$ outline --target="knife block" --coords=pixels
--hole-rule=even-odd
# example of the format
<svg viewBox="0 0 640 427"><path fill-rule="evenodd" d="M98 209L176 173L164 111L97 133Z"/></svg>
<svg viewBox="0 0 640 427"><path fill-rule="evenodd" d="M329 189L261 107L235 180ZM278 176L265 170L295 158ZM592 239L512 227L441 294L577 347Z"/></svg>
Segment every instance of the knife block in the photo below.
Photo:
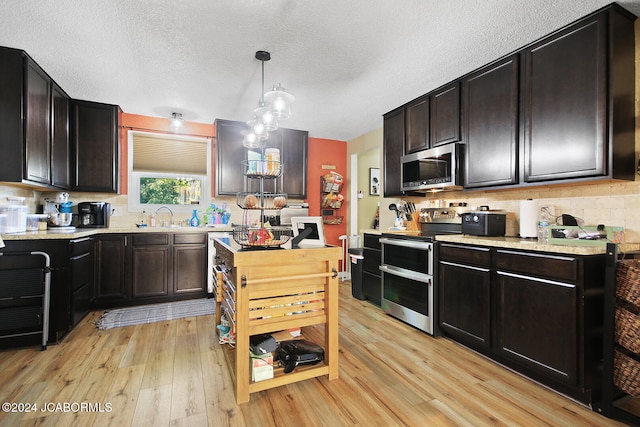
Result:
<svg viewBox="0 0 640 427"><path fill-rule="evenodd" d="M412 219L410 221L406 221L406 226L407 230L418 231L422 228L421 227L419 221L419 212L414 212L410 215Z"/></svg>

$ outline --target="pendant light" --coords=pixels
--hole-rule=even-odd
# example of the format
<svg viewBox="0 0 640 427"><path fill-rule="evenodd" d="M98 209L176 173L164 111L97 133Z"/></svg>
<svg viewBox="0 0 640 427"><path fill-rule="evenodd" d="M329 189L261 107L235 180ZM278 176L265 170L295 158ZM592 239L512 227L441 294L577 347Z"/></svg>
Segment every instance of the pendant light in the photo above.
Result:
<svg viewBox="0 0 640 427"><path fill-rule="evenodd" d="M295 99L292 94L287 93L279 82L278 84L273 86L272 90L264 94L264 101L270 104L271 111L277 120L284 120L289 118L291 113L290 106L294 101Z"/></svg>
<svg viewBox="0 0 640 427"><path fill-rule="evenodd" d="M248 148L258 148L261 142L268 138L268 133L277 130L278 126L278 120L282 120L287 119L290 115L290 104L294 101L294 97L286 92L280 84L274 86L272 91L265 93L264 88L264 63L270 60L271 56L269 52L261 50L255 53L255 58L261 61L262 69L262 90L260 99L253 113L253 118L247 122L250 129L244 132L244 136L243 145Z"/></svg>

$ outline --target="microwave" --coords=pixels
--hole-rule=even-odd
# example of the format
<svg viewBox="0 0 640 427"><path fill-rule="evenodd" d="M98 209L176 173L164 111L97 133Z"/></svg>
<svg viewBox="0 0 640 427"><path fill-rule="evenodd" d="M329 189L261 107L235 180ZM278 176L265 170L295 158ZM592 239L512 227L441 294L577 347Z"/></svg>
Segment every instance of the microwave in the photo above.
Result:
<svg viewBox="0 0 640 427"><path fill-rule="evenodd" d="M402 190L409 192L429 192L455 190L462 190L462 176L461 169L463 161L462 157L463 151L463 144L455 143L451 143L428 149L406 155L401 157L401 168Z"/></svg>

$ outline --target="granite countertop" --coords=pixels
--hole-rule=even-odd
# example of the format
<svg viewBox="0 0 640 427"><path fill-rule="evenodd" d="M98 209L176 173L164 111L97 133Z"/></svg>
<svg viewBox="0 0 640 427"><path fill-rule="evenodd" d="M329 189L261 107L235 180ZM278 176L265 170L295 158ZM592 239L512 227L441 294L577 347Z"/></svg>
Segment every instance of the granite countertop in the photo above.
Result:
<svg viewBox="0 0 640 427"><path fill-rule="evenodd" d="M514 249L580 255L594 255L606 253L606 245L598 246L582 246L566 244L561 245L551 244L541 244L535 239L524 239L517 237L498 237L476 236L458 234L456 235L437 235L436 240L440 242L446 242L468 244ZM628 243L623 243L619 245L620 250L624 252L640 251L640 244Z"/></svg>
<svg viewBox="0 0 640 427"><path fill-rule="evenodd" d="M2 234L2 239L6 241L15 240L63 239L76 239L101 234L118 234L141 233L184 233L207 232L230 232L234 229L231 227L137 227L132 227L91 228L79 228L69 231L56 230L51 228L45 231L30 231L18 233L8 233Z"/></svg>
<svg viewBox="0 0 640 427"><path fill-rule="evenodd" d="M542 244L538 243L537 239L524 239L517 237L499 237L477 236L461 234L445 234L434 237L436 241L443 242L458 243L512 249L557 253L580 255L594 255L606 253L606 245L598 246L586 246L567 244ZM384 233L411 234L401 230L389 230L363 229L359 231L364 234L373 234L380 235ZM623 243L618 245L620 252L629 252L640 251L640 244L636 243Z"/></svg>

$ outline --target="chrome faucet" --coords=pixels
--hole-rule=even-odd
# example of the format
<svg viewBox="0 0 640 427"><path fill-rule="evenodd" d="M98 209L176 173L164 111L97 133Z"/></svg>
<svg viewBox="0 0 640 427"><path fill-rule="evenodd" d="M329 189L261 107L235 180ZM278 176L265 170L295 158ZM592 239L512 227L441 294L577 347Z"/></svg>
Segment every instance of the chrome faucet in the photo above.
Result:
<svg viewBox="0 0 640 427"><path fill-rule="evenodd" d="M171 209L165 206L160 206L156 211L156 215L161 209L165 209L168 210L171 216L170 219L170 225L173 226L174 224L174 220L173 213Z"/></svg>

